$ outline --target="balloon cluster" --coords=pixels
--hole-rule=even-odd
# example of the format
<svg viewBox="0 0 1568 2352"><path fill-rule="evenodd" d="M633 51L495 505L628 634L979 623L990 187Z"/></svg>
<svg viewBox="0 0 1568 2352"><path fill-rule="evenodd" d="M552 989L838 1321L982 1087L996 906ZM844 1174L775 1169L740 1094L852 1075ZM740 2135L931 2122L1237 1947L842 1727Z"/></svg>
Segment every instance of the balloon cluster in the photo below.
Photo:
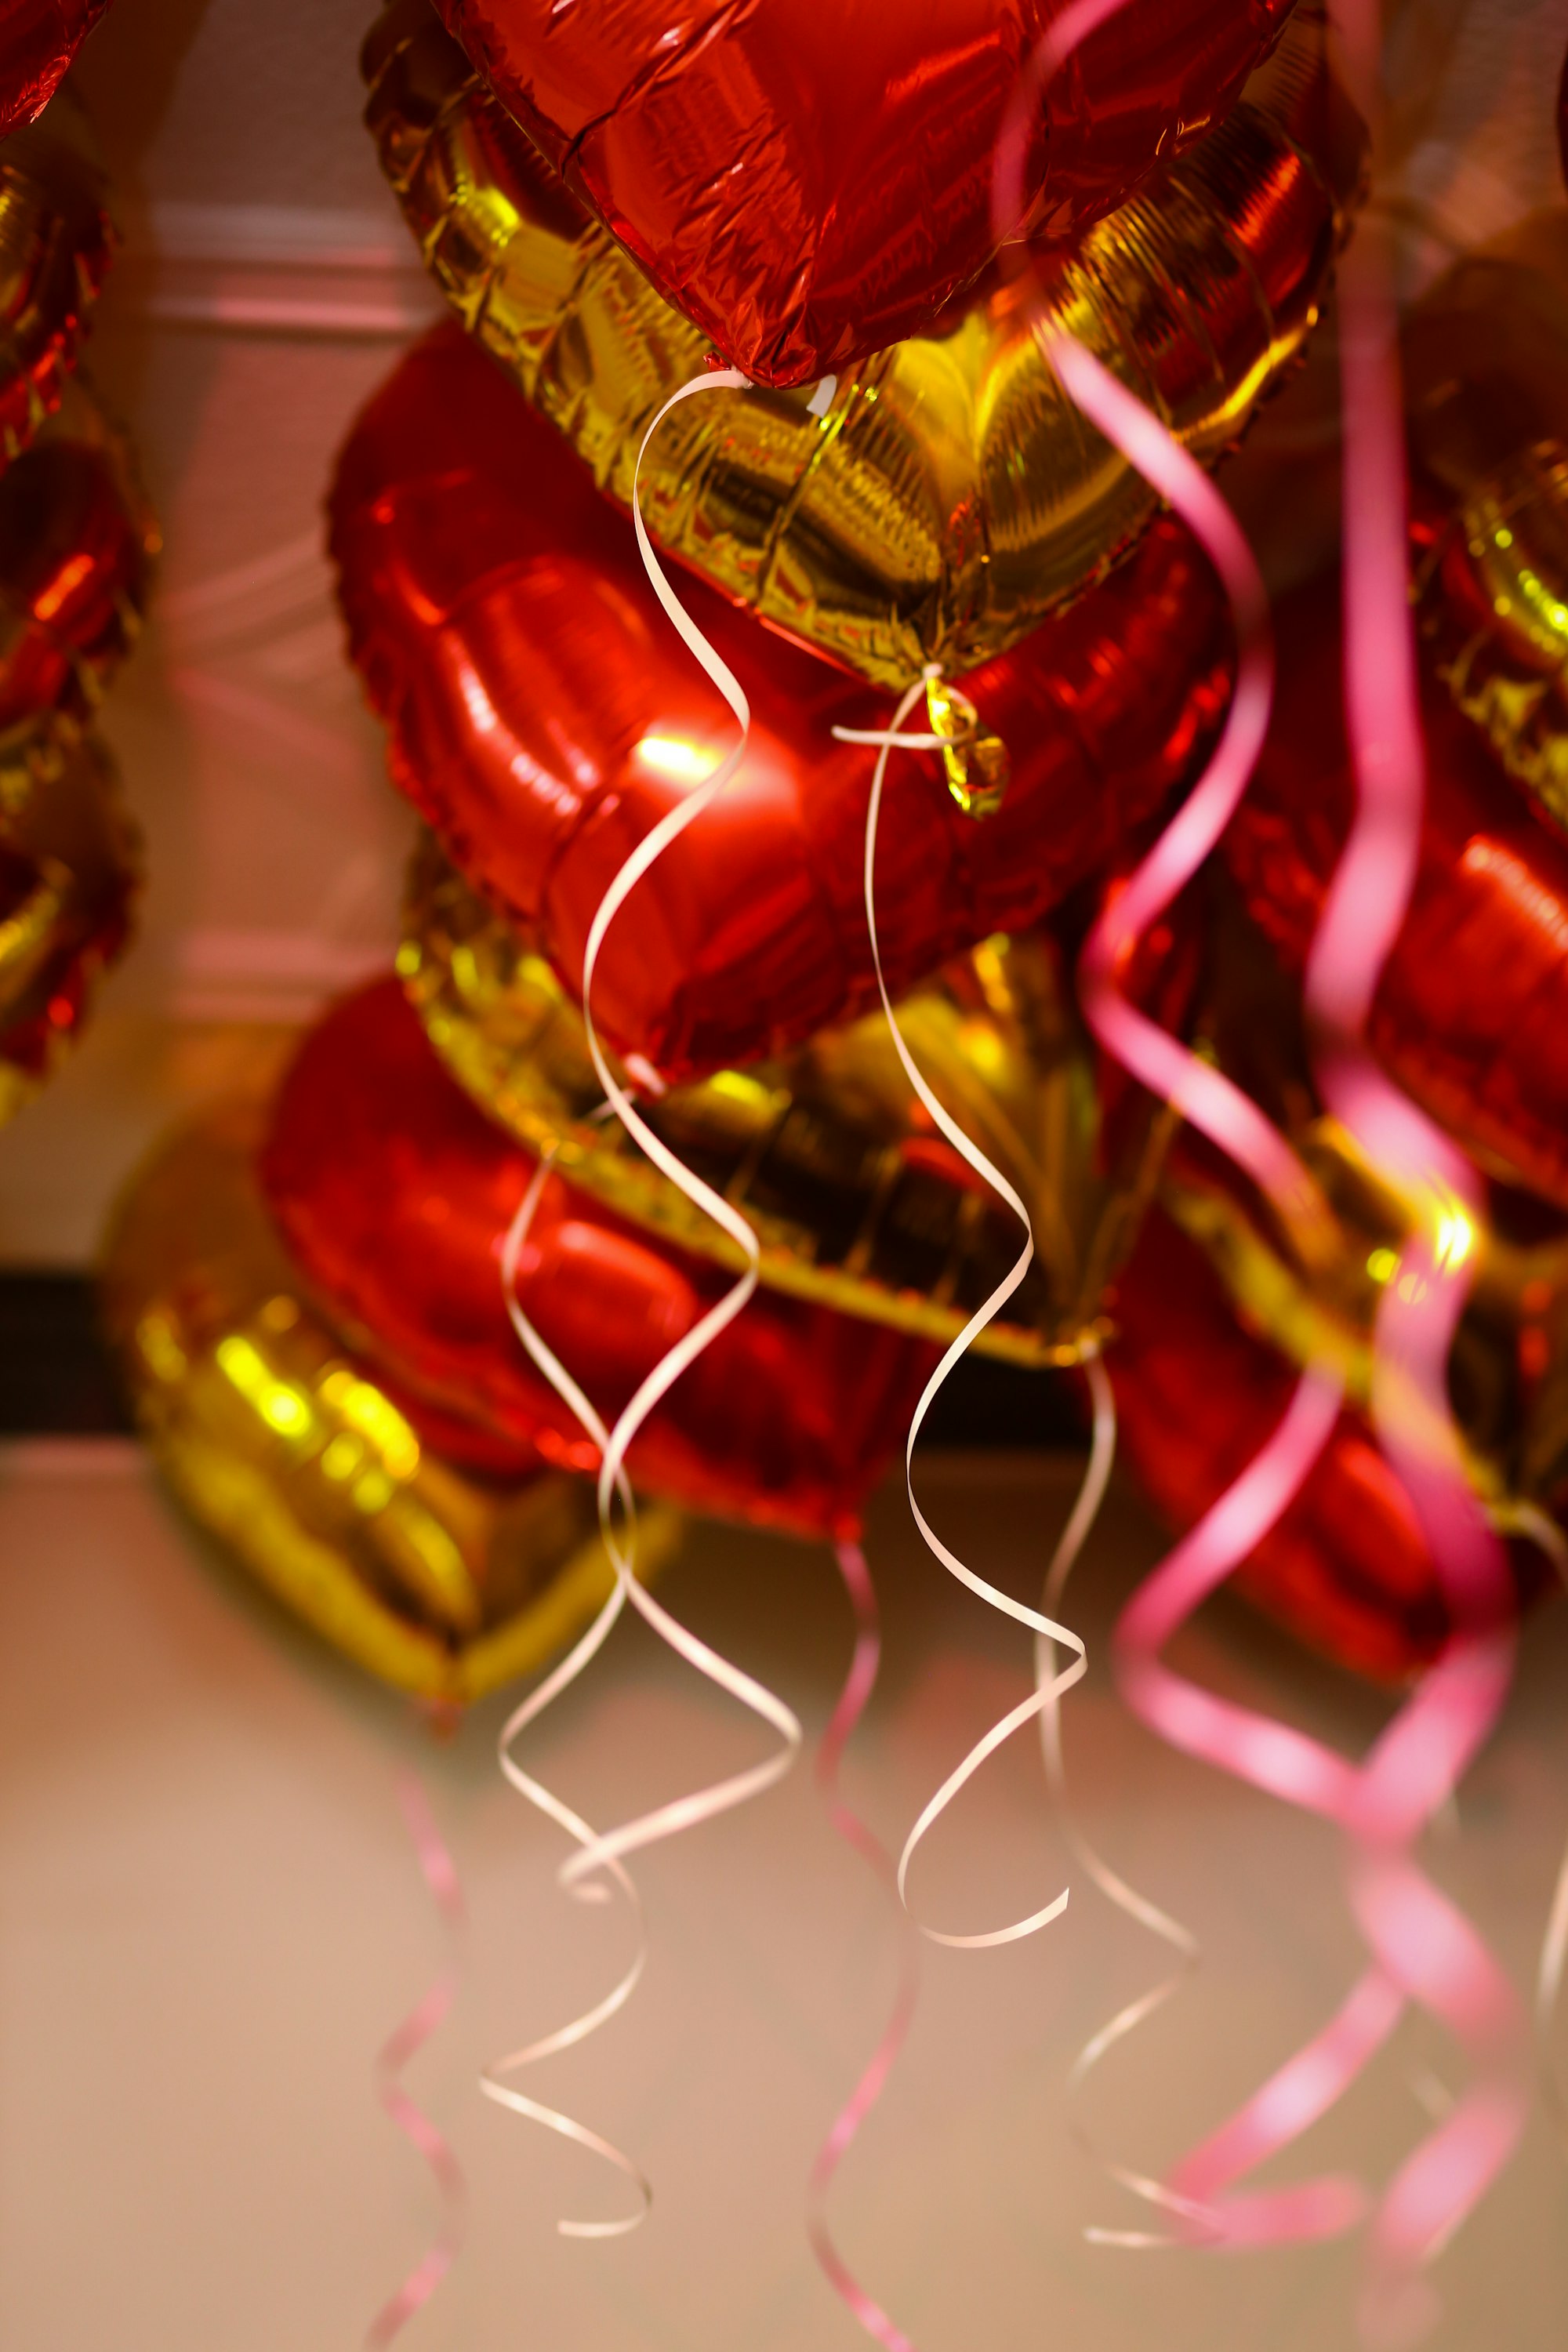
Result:
<svg viewBox="0 0 1568 2352"><path fill-rule="evenodd" d="M513 1304L605 1421L729 1290L747 1255L609 1119L581 1007L591 961L595 1029L657 1140L738 1210L756 1237L761 1288L644 1421L627 1461L637 1489L664 1505L845 1538L900 1444L932 1365L1017 1255L1016 1221L933 1123L890 1045L860 894L862 835L889 694L920 690L928 742L888 772L877 881L880 965L934 1095L1028 1203L1037 1257L981 1344L1017 1362L1070 1364L1109 1336L1105 1300L1153 1187L1170 1117L1102 1065L1075 1010L1069 961L1100 894L1217 739L1235 667L1228 605L1202 550L1066 394L991 217L992 150L1037 29L1032 8L948 0L937 23L859 11L850 33L802 5L672 50L650 17L392 0L364 46L368 122L384 169L456 320L413 348L355 423L331 485L329 528L353 657L389 734L392 778L424 816L395 975L328 1014L268 1108L179 1139L127 1202L110 1247L108 1297L144 1421L179 1491L295 1608L389 1680L457 1701L544 1653L605 1584L583 1504L598 1448L517 1342L500 1268L526 1198ZM1205 463L1219 460L1303 349L1363 184L1365 141L1326 63L1321 12L1189 0L1093 32L1044 106L1012 235L1056 321L1086 340ZM595 921L613 879L732 748L732 704L669 630L628 520L641 449L640 517L685 572L680 599L751 709L747 756L723 797L667 850L598 943ZM1149 940L1138 984L1173 1026L1192 1015L1198 958L1180 920ZM744 369L748 389L679 404L649 434L669 397L712 360ZM538 1526L520 1593L516 1528Z"/></svg>
<svg viewBox="0 0 1568 2352"><path fill-rule="evenodd" d="M11 10L0 33L0 1122L9 1118L44 1081L83 1025L98 976L128 940L139 879L139 843L120 799L112 761L90 726L108 683L138 635L159 538L126 441L74 371L88 317L109 266L114 240L105 172L89 125L69 87L55 91L76 45L101 9L51 6Z"/></svg>
<svg viewBox="0 0 1568 2352"><path fill-rule="evenodd" d="M859 1634L831 1756L870 1687L876 1630L858 1535L866 1497L970 1341L1022 1365L1086 1363L1097 1409L1089 1474L1037 1612L983 1581L914 1514L935 1556L1037 1637L1036 1685L931 1798L894 1871L1002 1740L1037 1717L1060 1788L1059 1695L1085 1671L1084 1644L1049 1612L1110 1469L1113 1385L1135 1466L1184 1536L1125 1608L1110 1645L1123 1697L1165 1739L1342 1828L1369 1970L1338 2018L1164 2182L1115 2176L1215 2243L1333 2235L1368 2210L1353 2183L1237 2189L1352 2082L1412 2001L1443 2020L1473 2060L1471 2088L1389 2184L1370 2222L1375 2291L1391 2311L1504 2160L1520 2126L1512 1993L1414 1855L1507 1693L1516 1597L1564 1541L1568 1234L1568 236L1542 222L1436 286L1409 322L1410 583L1425 662L1424 762L1400 583L1406 554L1382 231L1356 246L1343 274L1349 723L1342 717L1338 587L1310 581L1274 613L1237 520L1205 479L1302 352L1366 179L1366 143L1310 0L929 0L914 12L795 0L692 15L668 0L389 0L363 48L368 127L452 319L407 352L352 427L327 501L348 649L388 737L392 780L423 817L395 971L327 1013L268 1100L221 1110L168 1147L121 1207L106 1294L144 1427L186 1503L305 1618L388 1681L452 1706L576 1641L516 1706L500 1744L507 1779L573 1842L562 1883L638 1904L626 1858L773 1785L802 1742L795 1717L644 1590L687 1510L834 1539ZM780 1737L768 1759L600 1832L530 1775L510 1745L595 1654L625 1607ZM1185 1680L1162 1654L1194 1609L1238 1567L1249 1591L1339 1660L1416 1686L1361 1763ZM616 1990L482 2078L487 2095L606 2158L637 2191L637 2213L560 2226L594 2237L636 2226L649 2189L632 2159L512 2079L616 2013L642 1969L643 1944ZM824 2265L870 2335L905 2343L821 2239ZM1100 1886L1189 1958L1191 1939L1090 1858ZM1015 1941L1058 1915L1067 1895L998 1930L934 1938L970 1948ZM1346 68L1373 104L1367 24L1343 27ZM1079 2074L1152 2007L1146 1999L1095 2037Z"/></svg>

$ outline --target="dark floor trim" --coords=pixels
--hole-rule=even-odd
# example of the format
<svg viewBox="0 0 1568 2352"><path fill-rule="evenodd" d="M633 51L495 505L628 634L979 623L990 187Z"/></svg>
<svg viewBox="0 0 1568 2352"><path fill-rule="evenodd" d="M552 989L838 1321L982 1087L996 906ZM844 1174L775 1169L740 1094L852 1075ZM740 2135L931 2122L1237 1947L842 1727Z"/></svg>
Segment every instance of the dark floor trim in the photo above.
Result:
<svg viewBox="0 0 1568 2352"><path fill-rule="evenodd" d="M0 1437L43 1434L91 1435L126 1433L131 1423L98 1328L93 1286L85 1275L57 1272L26 1272L0 1276ZM952 1447L1051 1448L1079 1438L1084 1422L1077 1382L1048 1372L1032 1372L972 1357L959 1366L941 1393L925 1425L922 1442Z"/></svg>

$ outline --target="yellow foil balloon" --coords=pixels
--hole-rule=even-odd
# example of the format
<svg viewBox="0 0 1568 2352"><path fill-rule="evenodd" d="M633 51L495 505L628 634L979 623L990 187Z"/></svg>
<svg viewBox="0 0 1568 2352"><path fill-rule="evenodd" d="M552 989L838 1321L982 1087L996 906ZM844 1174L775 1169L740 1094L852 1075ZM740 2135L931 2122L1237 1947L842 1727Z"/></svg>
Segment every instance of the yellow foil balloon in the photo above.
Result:
<svg viewBox="0 0 1568 2352"><path fill-rule="evenodd" d="M1456 703L1487 735L1506 769L1558 825L1568 830L1568 212L1537 215L1494 246L1461 262L1429 291L1408 322L1405 341L1416 500L1418 625Z"/></svg>
<svg viewBox="0 0 1568 2352"><path fill-rule="evenodd" d="M686 404L663 424L642 467L642 512L659 542L764 620L883 685L900 689L930 661L961 673L1005 648L1105 572L1156 511L1151 488L1073 409L1036 340L1032 310L1076 335L1164 417L1195 457L1212 463L1238 440L1256 405L1303 348L1362 181L1364 137L1325 68L1322 10L1302 0L1273 56L1228 119L1064 257L1053 257L1038 293L1000 270L939 334L897 345L817 385ZM367 117L384 168L437 282L467 324L586 460L602 488L628 504L642 434L671 392L704 366L704 338L657 297L607 232L585 215L476 76L426 0L393 0L366 42Z"/></svg>
<svg viewBox="0 0 1568 2352"><path fill-rule="evenodd" d="M168 1484L198 1523L220 1539L278 1599L342 1652L391 1685L456 1707L531 1670L566 1643L608 1595L614 1575L598 1537L592 1482L549 1469L528 1480L496 1481L460 1469L422 1443L395 1399L350 1356L310 1307L262 1208L250 1169L262 1119L247 1104L230 1107L174 1138L135 1179L117 1207L105 1244L100 1285L104 1315L143 1434ZM679 1523L667 1509L638 1513L638 1572L650 1573L671 1550Z"/></svg>
<svg viewBox="0 0 1568 2352"><path fill-rule="evenodd" d="M933 1129L911 1092L880 1012L818 1036L790 1060L728 1071L642 1101L643 1113L684 1160L741 1208L759 1234L764 1283L942 1341L952 1339L1016 1260L1023 1237L1017 1223ZM1089 1055L1046 940L989 941L912 993L898 1009L901 1029L937 1096L1030 1204L1037 1254L1026 1283L975 1344L981 1350L1025 1363L1068 1363L1107 1333L1101 1293L1131 1248L1168 1132L1168 1118L1143 1097L1128 1100L1113 1142L1102 1133ZM536 1150L558 1150L561 1171L617 1211L697 1254L741 1264L728 1239L631 1147L618 1123L593 1117L601 1098L579 1014L542 956L477 897L427 837L415 859L398 971L438 1053L481 1106Z"/></svg>

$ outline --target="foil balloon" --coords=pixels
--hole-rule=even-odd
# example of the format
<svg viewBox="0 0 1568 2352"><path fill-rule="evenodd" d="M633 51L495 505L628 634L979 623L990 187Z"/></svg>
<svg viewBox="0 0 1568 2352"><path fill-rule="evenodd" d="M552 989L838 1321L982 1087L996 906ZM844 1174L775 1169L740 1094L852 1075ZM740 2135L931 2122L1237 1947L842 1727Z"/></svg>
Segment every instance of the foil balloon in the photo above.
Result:
<svg viewBox="0 0 1568 2352"><path fill-rule="evenodd" d="M79 108L67 92L50 108L47 120L0 141L0 457L14 457L59 404L68 370L73 367L87 313L96 299L109 267L114 235L107 209L107 179L92 134Z"/></svg>
<svg viewBox="0 0 1568 2352"><path fill-rule="evenodd" d="M110 0L8 0L0 19L0 138L31 123L47 107L84 39L105 12Z"/></svg>
<svg viewBox="0 0 1568 2352"><path fill-rule="evenodd" d="M1436 673L1547 821L1568 830L1568 211L1534 216L1496 245L1463 260L1430 290L1411 318L1405 336L1415 499L1414 520L1418 623Z"/></svg>
<svg viewBox="0 0 1568 2352"><path fill-rule="evenodd" d="M1376 1679L1396 1678L1432 1660L1451 1630L1427 1548L1405 1488L1372 1436L1373 1327L1379 1287L1392 1277L1405 1224L1358 1215L1374 1188L1329 1120L1304 1139L1317 1172L1339 1176L1349 1201L1341 1259L1307 1281L1228 1185L1185 1165L1173 1168L1115 1297L1120 1336L1108 1352L1129 1458L1157 1507L1184 1530L1207 1510L1278 1418L1303 1365L1330 1362L1345 1376L1347 1404L1316 1474L1241 1574L1241 1589L1316 1649ZM1514 1572L1522 1597L1540 1592L1547 1576L1539 1539L1556 1546L1568 1507L1567 1241L1522 1247L1491 1233L1481 1237L1481 1272L1458 1336L1450 1376L1464 1433L1466 1475L1500 1529L1515 1533Z"/></svg>
<svg viewBox="0 0 1568 2352"><path fill-rule="evenodd" d="M722 1071L647 1101L643 1114L674 1151L740 1210L757 1233L763 1283L946 1344L1000 1281L1018 1254L1018 1223L921 1113L879 1013L820 1034L787 1060ZM1170 1124L1142 1094L1115 1119L1101 1118L1091 1060L1052 940L1038 934L985 942L915 991L900 1008L900 1022L931 1084L1029 1203L1038 1251L1025 1283L976 1343L984 1351L1023 1363L1068 1363L1103 1339L1102 1289L1131 1244ZM588 1193L681 1247L739 1269L746 1261L723 1234L634 1148L619 1124L595 1117L602 1099L578 1012L538 950L479 898L427 838L413 861L398 971L439 1055L480 1106ZM1190 974L1178 969L1166 980L1167 997L1190 997Z"/></svg>
<svg viewBox="0 0 1568 2352"><path fill-rule="evenodd" d="M112 762L84 731L139 629L158 534L124 447L78 387L71 386L63 410L0 476L0 1119L9 1118L43 1084L84 1025L100 975L126 945L140 880L140 843L120 801Z"/></svg>
<svg viewBox="0 0 1568 2352"><path fill-rule="evenodd" d="M1319 1108L1310 1077L1300 1002L1259 936L1220 894L1209 932L1204 1002L1197 1022L1213 1061L1290 1138L1318 1185L1332 1223L1332 1244L1306 1265L1233 1168L1191 1130L1182 1131L1162 1174L1162 1207L1204 1253L1247 1331L1298 1366L1331 1366L1355 1410L1369 1415L1374 1401L1374 1337L1384 1289L1395 1280L1429 1204L1394 1171L1373 1167L1342 1124ZM1502 1526L1560 1518L1568 1501L1568 1222L1495 1186L1484 1214L1452 1234L1471 1277L1448 1357L1447 1372L1468 1484Z"/></svg>
<svg viewBox="0 0 1568 2352"><path fill-rule="evenodd" d="M141 876L140 839L122 806L113 765L101 745L47 728L30 737L16 770L0 773L0 1123L9 1119L46 1082L85 1026L100 976L128 944Z"/></svg>
<svg viewBox="0 0 1568 2352"><path fill-rule="evenodd" d="M992 162L1009 104L1057 8L1047 0L928 0L897 9L868 0L825 10L813 0L706 12L658 0L584 0L567 11L546 0L442 0L442 15L504 106L658 289L753 382L796 385L923 331L993 257ZM1281 28L1289 0L1128 0L1076 49L1070 72L1047 80L1031 129L1016 233L1068 240L1226 111Z"/></svg>
<svg viewBox="0 0 1568 2352"><path fill-rule="evenodd" d="M55 745L61 731L85 725L97 710L108 683L140 634L159 536L125 444L93 408L80 386L71 386L62 410L34 445L0 475L0 796L8 773ZM58 721L50 736L39 737L37 722L47 713Z"/></svg>
<svg viewBox="0 0 1568 2352"><path fill-rule="evenodd" d="M534 1175L536 1160L479 1112L437 1061L395 979L345 1000L306 1041L281 1089L259 1168L272 1213L314 1295L363 1354L431 1403L520 1448L523 1457L592 1470L597 1449L525 1353L510 1322L500 1273L500 1249ZM865 1497L896 1452L932 1358L926 1346L801 1300L761 1296L708 1349L658 1408L630 1451L629 1468L639 1489L716 1513L814 1533L853 1530ZM667 1351L731 1286L723 1271L655 1244L557 1176L549 1178L530 1227L517 1283L520 1307L607 1419L613 1419Z"/></svg>
<svg viewBox="0 0 1568 2352"><path fill-rule="evenodd" d="M101 1310L140 1427L165 1480L187 1510L280 1601L329 1643L382 1680L445 1707L462 1705L535 1667L574 1634L607 1596L615 1577L599 1538L591 1483L535 1462L498 1475L482 1444L361 1364L313 1310L268 1219L256 1187L253 1161L262 1118L253 1102L226 1106L166 1143L132 1181L115 1210L103 1247ZM638 1568L647 1573L668 1553L679 1529L670 1514L656 1507L641 1519Z"/></svg>
<svg viewBox="0 0 1568 2352"><path fill-rule="evenodd" d="M1205 1255L1158 1209L1152 1212L1117 1293L1118 1339L1107 1354L1125 1458L1160 1514L1179 1529L1193 1527L1229 1487L1278 1425L1299 1375L1294 1364L1245 1328ZM1374 1680L1397 1683L1437 1655L1449 1630L1442 1593L1413 1505L1359 1412L1345 1411L1294 1499L1237 1573L1236 1587L1312 1648Z"/></svg>
<svg viewBox="0 0 1568 2352"><path fill-rule="evenodd" d="M535 934L569 990L580 995L585 940L597 906L626 856L734 744L731 709L677 640L647 581L630 526L605 502L552 431L458 330L447 327L420 343L359 420L342 458L331 502L331 541L353 656L392 736L392 772L472 881ZM952 687L931 681L930 719L953 749L900 757L887 782L877 886L883 967L897 992L993 933L1024 930L1108 857L1201 759L1225 709L1232 659L1229 624L1213 573L1184 530L1167 522L1092 596ZM754 722L745 767L717 805L668 851L606 937L595 978L595 1017L610 1041L673 1080L788 1050L878 1001L860 893L861 843L875 750L835 740L834 728L886 725L879 698L691 583L690 612L746 689ZM979 824L958 804L1000 797L996 812Z"/></svg>
<svg viewBox="0 0 1568 2352"><path fill-rule="evenodd" d="M1105 572L1157 510L1154 491L1073 407L1043 351L1038 316L1083 338L1207 461L1222 455L1305 345L1360 180L1364 144L1325 67L1321 13L1303 5L1228 119L1065 256L1041 261L1046 290L997 274L922 335L841 370L816 395L757 388L742 400L689 402L666 419L641 460L641 513L658 542L742 605L885 687L900 692L929 661L963 671L1004 649ZM393 0L364 47L368 123L427 266L464 323L573 444L601 488L628 507L644 435L674 388L703 367L705 338L656 293L603 226L581 209L442 28L428 0Z"/></svg>
<svg viewBox="0 0 1568 2352"><path fill-rule="evenodd" d="M1394 1078L1489 1171L1564 1207L1568 1197L1568 850L1538 824L1441 686L1428 680L1424 700L1428 790L1413 901L1375 996L1368 1035L1375 1052ZM1332 583L1319 583L1283 602L1278 614L1280 657L1274 720L1249 795L1225 838L1224 856L1250 914L1292 973L1301 971L1354 803L1340 704L1338 601Z"/></svg>

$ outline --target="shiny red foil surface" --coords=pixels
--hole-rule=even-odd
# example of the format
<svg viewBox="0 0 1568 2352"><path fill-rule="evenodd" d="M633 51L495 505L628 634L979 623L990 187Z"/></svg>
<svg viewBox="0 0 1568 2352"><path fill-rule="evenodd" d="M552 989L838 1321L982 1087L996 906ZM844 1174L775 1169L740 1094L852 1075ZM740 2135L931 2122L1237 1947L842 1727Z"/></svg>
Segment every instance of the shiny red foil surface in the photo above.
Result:
<svg viewBox="0 0 1568 2352"><path fill-rule="evenodd" d="M527 1356L507 1317L499 1263L502 1241L535 1169L531 1157L482 1116L439 1065L395 980L343 1001L307 1039L281 1089L259 1171L269 1207L311 1291L351 1345L416 1396L506 1444L519 1471L541 1460L582 1471L596 1468L597 1452ZM815 1533L845 1531L898 1450L937 1350L876 1326L775 1294L761 1293L675 1386L630 1450L629 1468L639 1487L706 1511ZM558 1178L546 1184L520 1265L519 1299L526 1314L610 1422L671 1345L731 1286L728 1273L656 1244Z"/></svg>
<svg viewBox="0 0 1568 2352"><path fill-rule="evenodd" d="M1299 1375L1294 1366L1243 1328L1203 1253L1156 1207L1117 1286L1118 1338L1105 1357L1117 1401L1124 1457L1161 1516L1184 1533L1231 1486L1280 1421ZM1410 1499L1359 1415L1346 1411L1300 1493L1235 1578L1237 1588L1319 1652L1377 1681L1400 1681L1434 1657L1447 1632L1447 1613Z"/></svg>
<svg viewBox="0 0 1568 2352"><path fill-rule="evenodd" d="M1546 831L1444 691L1428 681L1422 696L1427 753L1427 796L1417 876L1410 910L1381 981L1369 1029L1373 1046L1393 1076L1489 1170L1568 1207L1568 850ZM1354 790L1344 734L1339 669L1339 604L1332 583L1318 583L1287 600L1277 614L1279 667L1273 727L1248 795L1225 839L1224 853L1253 918L1291 971L1300 972L1353 810Z"/></svg>
<svg viewBox="0 0 1568 2352"><path fill-rule="evenodd" d="M753 381L799 383L925 329L948 299L975 278L996 249L991 213L994 155L1018 77L1066 0L438 0L446 21L510 111L662 291ZM1025 226L1063 241L1119 203L1157 160L1177 152L1223 114L1286 21L1290 0L1126 0L1044 91L1025 162Z"/></svg>
<svg viewBox="0 0 1568 2352"><path fill-rule="evenodd" d="M53 95L85 37L105 12L110 0L5 0L0 10L0 138L35 120Z"/></svg>
<svg viewBox="0 0 1568 2352"><path fill-rule="evenodd" d="M130 941L139 883L128 859L118 870L104 871L97 887L53 928L39 977L41 984L28 991L19 1010L0 994L0 1062L26 1079L42 1085L61 1052L81 1034L89 1017L96 987L104 971L119 960ZM28 906L53 879L47 865L28 851L0 841L0 925L26 919Z"/></svg>
<svg viewBox="0 0 1568 2352"><path fill-rule="evenodd" d="M54 709L79 721L89 716L100 697L100 680L126 653L146 595L150 563L142 520L131 511L122 478L104 450L59 437L36 445L0 475L0 732Z"/></svg>
<svg viewBox="0 0 1568 2352"><path fill-rule="evenodd" d="M537 931L568 988L580 991L585 937L605 888L633 847L736 739L732 716L679 640L647 583L630 526L484 355L450 326L420 343L360 418L342 456L331 501L331 541L354 659L392 735L392 772L476 887ZM878 906L884 964L894 994L991 933L1027 928L1099 866L1194 767L1223 714L1231 672L1231 625L1210 568L1183 529L1159 524L1127 564L1070 611L961 681L983 718L1009 744L1013 774L1000 814L979 823L958 811L933 754L898 753L889 763L878 850ZM593 1010L606 1036L676 1079L787 1049L877 1001L861 890L863 829L875 751L833 740L833 725L886 726L889 700L776 635L684 575L681 597L750 696L752 744L741 777L641 882L610 931L597 966Z"/></svg>

